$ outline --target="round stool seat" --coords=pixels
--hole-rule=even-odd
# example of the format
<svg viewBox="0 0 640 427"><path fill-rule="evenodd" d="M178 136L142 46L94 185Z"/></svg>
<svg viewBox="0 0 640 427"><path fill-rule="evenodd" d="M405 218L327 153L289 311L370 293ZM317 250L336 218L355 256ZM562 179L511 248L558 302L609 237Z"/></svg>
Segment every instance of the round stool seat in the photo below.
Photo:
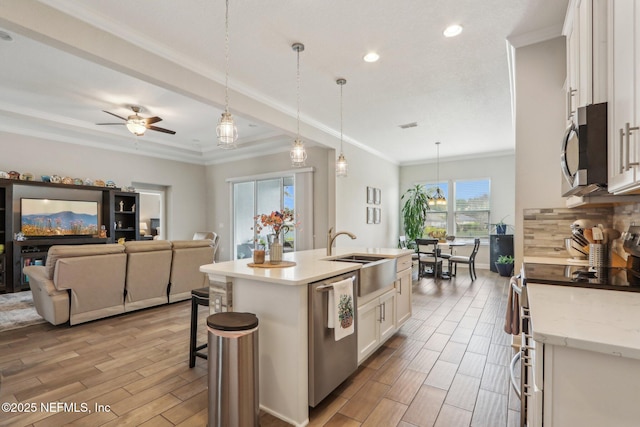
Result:
<svg viewBox="0 0 640 427"><path fill-rule="evenodd" d="M209 287L202 287L204 288L193 289L191 292L192 296L196 296L202 298L209 298Z"/></svg>
<svg viewBox="0 0 640 427"><path fill-rule="evenodd" d="M250 330L256 328L258 325L258 318L252 313L228 312L220 312L209 316L207 319L207 324L210 328L223 331L237 331Z"/></svg>

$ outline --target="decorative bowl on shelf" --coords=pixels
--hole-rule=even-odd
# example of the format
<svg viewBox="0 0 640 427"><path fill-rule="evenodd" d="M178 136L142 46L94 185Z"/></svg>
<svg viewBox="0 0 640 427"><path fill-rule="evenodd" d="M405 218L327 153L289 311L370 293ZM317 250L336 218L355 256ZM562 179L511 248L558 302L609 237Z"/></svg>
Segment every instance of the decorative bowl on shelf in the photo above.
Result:
<svg viewBox="0 0 640 427"><path fill-rule="evenodd" d="M73 184L74 182L73 178L65 176L65 177L62 178L61 182L64 184Z"/></svg>
<svg viewBox="0 0 640 427"><path fill-rule="evenodd" d="M33 181L34 176L33 175L32 173L27 172L25 173L20 174L19 178L20 180L29 181Z"/></svg>
<svg viewBox="0 0 640 427"><path fill-rule="evenodd" d="M55 183L60 183L62 182L62 178L58 175L54 175L56 174L50 176L50 182Z"/></svg>
<svg viewBox="0 0 640 427"><path fill-rule="evenodd" d="M41 181L44 182L51 182L51 177L47 175L42 175L41 177Z"/></svg>
<svg viewBox="0 0 640 427"><path fill-rule="evenodd" d="M95 179L94 185L98 187L105 187L106 185L104 181L100 179L96 180Z"/></svg>
<svg viewBox="0 0 640 427"><path fill-rule="evenodd" d="M9 179L9 175L8 173L4 171L0 171L0 178L5 179Z"/></svg>
<svg viewBox="0 0 640 427"><path fill-rule="evenodd" d="M9 179L19 179L20 175L20 173L16 171L11 171L7 174L9 175Z"/></svg>

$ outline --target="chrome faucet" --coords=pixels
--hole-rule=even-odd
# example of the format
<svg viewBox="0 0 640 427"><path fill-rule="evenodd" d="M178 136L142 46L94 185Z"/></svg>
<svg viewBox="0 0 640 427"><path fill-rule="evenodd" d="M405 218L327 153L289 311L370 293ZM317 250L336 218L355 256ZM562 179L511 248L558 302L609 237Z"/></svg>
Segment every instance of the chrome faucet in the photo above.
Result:
<svg viewBox="0 0 640 427"><path fill-rule="evenodd" d="M342 234L348 235L352 240L357 238L356 237L353 233L352 233L345 231L341 231L332 236L333 228L334 227L331 227L328 232L327 241L327 255L330 256L332 255L332 247L333 243L337 236L341 235Z"/></svg>

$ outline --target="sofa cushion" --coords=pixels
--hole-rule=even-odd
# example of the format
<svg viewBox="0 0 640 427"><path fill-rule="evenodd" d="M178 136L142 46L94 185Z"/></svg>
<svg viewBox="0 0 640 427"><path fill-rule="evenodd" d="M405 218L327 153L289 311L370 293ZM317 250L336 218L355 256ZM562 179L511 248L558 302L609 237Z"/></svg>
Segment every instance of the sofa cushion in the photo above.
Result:
<svg viewBox="0 0 640 427"><path fill-rule="evenodd" d="M174 250L175 249L194 248L210 246L213 246L213 241L209 239L203 239L201 240L175 240L171 242Z"/></svg>
<svg viewBox="0 0 640 427"><path fill-rule="evenodd" d="M171 250L172 246L169 241L159 240L151 240L149 241L127 241L124 245L126 253L149 252L150 251L162 251Z"/></svg>
<svg viewBox="0 0 640 427"><path fill-rule="evenodd" d="M124 253L124 246L116 244L88 244L86 245L56 245L49 248L45 266L46 270L46 274L49 279L53 279L57 260L62 258L79 257L97 255Z"/></svg>

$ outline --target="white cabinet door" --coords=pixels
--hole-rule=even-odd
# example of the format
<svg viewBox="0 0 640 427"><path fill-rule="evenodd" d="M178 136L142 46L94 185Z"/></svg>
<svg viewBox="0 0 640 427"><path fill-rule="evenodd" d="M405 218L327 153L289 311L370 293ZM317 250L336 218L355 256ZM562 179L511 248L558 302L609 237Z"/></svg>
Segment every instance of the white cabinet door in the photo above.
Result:
<svg viewBox="0 0 640 427"><path fill-rule="evenodd" d="M393 289L379 297L379 301L381 309L380 330L380 342L384 342L394 334L396 330L395 326L396 322L396 293L395 289Z"/></svg>
<svg viewBox="0 0 640 427"><path fill-rule="evenodd" d="M375 299L358 307L357 311L358 319L358 363L360 363L376 349L380 341L379 339L380 311L379 298L375 298Z"/></svg>
<svg viewBox="0 0 640 427"><path fill-rule="evenodd" d="M635 38L635 34L640 28L636 12L640 7L635 0L616 0L609 3L609 29L611 65L610 83L611 101L609 105L609 192L625 192L635 189L638 185L638 136L639 132L628 130L640 124L637 119L636 102L640 98L637 93L638 88L636 78L638 72L640 58L635 57L635 51L640 43Z"/></svg>
<svg viewBox="0 0 640 427"><path fill-rule="evenodd" d="M396 329L400 328L412 315L412 309L411 305L412 297L412 271L410 267L398 273L395 285L396 289Z"/></svg>
<svg viewBox="0 0 640 427"><path fill-rule="evenodd" d="M579 102L578 98L579 94L577 87L579 83L579 35L578 22L576 22L575 12L572 18L572 24L568 29L566 35L567 57L566 101L566 118L568 123L575 121L575 116Z"/></svg>

